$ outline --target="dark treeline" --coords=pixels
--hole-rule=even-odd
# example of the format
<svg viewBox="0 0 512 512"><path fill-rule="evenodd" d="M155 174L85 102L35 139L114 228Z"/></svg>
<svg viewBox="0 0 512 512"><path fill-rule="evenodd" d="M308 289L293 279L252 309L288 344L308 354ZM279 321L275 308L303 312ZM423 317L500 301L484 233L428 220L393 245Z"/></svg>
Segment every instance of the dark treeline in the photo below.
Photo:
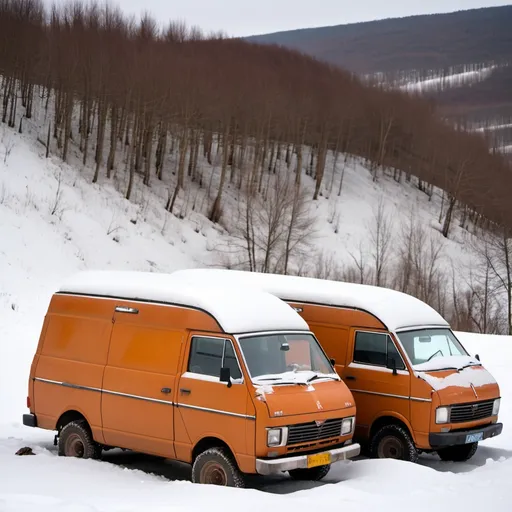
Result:
<svg viewBox="0 0 512 512"><path fill-rule="evenodd" d="M460 207L473 224L494 223L512 227L511 171L503 157L491 154L483 137L454 130L437 118L433 104L419 98L364 85L348 73L304 55L273 46L256 45L218 35L207 36L174 21L162 29L149 15L138 21L127 18L117 8L76 2L46 11L40 0L0 0L0 118L21 132L23 118L18 122L20 108L27 119L32 116L34 99L55 107L47 126L48 148L68 160L71 143L80 148L84 163L95 166L94 182L104 175L110 179L112 171L122 164L116 159L120 148L129 153L126 168L129 178L125 197L130 198L136 174L143 177L144 184L165 183L169 173L177 174L168 195L167 209L172 212L179 193L191 182L200 180L197 164L199 152L211 163L213 147L221 153L220 179L209 209L210 220L218 221L222 212L223 191L229 182L249 194L259 193L265 172L275 172L277 161L285 163L299 186L304 173L315 182L314 200L320 195L328 151L365 157L375 180L383 169L391 169L397 181L417 175L420 189L431 195L435 185L446 191L442 214L443 234L448 237L455 209ZM176 156L177 168L165 169L165 155L172 151ZM312 153L302 153L305 146L313 147Z"/></svg>

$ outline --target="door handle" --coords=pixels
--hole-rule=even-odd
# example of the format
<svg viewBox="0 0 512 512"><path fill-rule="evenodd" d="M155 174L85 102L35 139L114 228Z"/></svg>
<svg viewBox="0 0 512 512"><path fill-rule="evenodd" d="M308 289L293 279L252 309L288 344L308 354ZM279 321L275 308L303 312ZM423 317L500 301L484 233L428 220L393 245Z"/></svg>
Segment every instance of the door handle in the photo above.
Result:
<svg viewBox="0 0 512 512"><path fill-rule="evenodd" d="M346 375L346 380L356 380L356 377L349 375L347 377Z"/></svg>
<svg viewBox="0 0 512 512"><path fill-rule="evenodd" d="M183 394L187 394L187 395L191 393L191 390L189 389L180 388L180 393Z"/></svg>
<svg viewBox="0 0 512 512"><path fill-rule="evenodd" d="M165 387L161 389L161 392L165 394L169 394L171 392L171 388L167 388Z"/></svg>

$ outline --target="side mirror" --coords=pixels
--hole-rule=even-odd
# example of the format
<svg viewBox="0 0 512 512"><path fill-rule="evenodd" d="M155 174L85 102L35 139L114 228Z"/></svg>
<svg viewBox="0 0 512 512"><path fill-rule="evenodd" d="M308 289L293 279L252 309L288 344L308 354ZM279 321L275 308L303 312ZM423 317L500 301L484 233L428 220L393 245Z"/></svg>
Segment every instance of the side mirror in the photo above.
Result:
<svg viewBox="0 0 512 512"><path fill-rule="evenodd" d="M333 367L335 367L336 362L334 358L332 358L331 357L330 362Z"/></svg>
<svg viewBox="0 0 512 512"><path fill-rule="evenodd" d="M480 361L480 357L479 354L476 354L475 357L478 361Z"/></svg>
<svg viewBox="0 0 512 512"><path fill-rule="evenodd" d="M389 358L387 362L387 367L392 370L393 375L397 375L397 371L396 360L395 358Z"/></svg>
<svg viewBox="0 0 512 512"><path fill-rule="evenodd" d="M227 386L229 389L232 385L230 372L230 368L228 367L222 367L220 371L220 382L224 382L227 383Z"/></svg>

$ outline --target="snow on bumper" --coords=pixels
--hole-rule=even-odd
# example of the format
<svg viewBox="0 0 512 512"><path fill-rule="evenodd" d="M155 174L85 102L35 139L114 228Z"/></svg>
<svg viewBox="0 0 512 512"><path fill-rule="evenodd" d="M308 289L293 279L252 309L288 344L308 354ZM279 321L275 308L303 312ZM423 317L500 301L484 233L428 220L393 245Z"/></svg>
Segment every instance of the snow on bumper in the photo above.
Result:
<svg viewBox="0 0 512 512"><path fill-rule="evenodd" d="M308 469L308 455L300 455L298 456L274 459L256 459L256 470L259 475L268 475L296 469ZM358 456L361 452L361 448L359 444L355 443L351 445L322 452L326 454L330 454L330 462L331 464L338 461L345 460Z"/></svg>

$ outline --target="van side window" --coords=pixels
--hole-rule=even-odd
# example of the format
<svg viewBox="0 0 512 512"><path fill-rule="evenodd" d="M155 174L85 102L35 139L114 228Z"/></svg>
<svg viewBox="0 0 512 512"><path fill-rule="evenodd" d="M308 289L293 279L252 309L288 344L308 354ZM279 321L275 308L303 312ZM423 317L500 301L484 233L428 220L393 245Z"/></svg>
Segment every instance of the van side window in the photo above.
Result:
<svg viewBox="0 0 512 512"><path fill-rule="evenodd" d="M362 364L385 367L391 367L393 359L395 360L397 369L405 369L405 365L391 338L386 334L366 332L357 332L355 340L354 358L354 362Z"/></svg>
<svg viewBox="0 0 512 512"><path fill-rule="evenodd" d="M232 379L240 379L242 376L231 341L219 338L199 337L193 337L191 345L191 349L188 367L188 371L193 373L215 377L220 377L220 370L223 365L230 368Z"/></svg>

